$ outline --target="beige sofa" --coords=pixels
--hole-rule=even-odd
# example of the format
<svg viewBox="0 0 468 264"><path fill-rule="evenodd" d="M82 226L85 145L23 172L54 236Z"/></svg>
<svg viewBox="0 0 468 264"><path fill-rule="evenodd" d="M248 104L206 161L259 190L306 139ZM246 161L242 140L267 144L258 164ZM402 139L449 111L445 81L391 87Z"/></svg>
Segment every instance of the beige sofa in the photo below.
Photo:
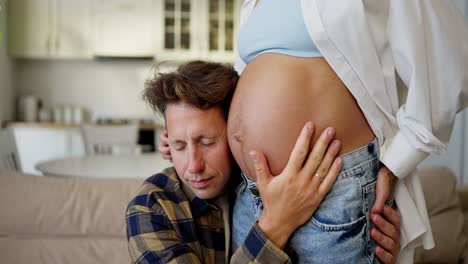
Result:
<svg viewBox="0 0 468 264"><path fill-rule="evenodd" d="M60 177L38 176L26 175L10 171L0 171L0 263L19 264L33 263L42 264L57 264L130 263L125 232L125 214L126 206L143 180L64 178Z"/></svg>
<svg viewBox="0 0 468 264"><path fill-rule="evenodd" d="M124 212L127 204L143 180L130 180L88 179L32 176L10 171L0 171L0 263L77 264L110 263L130 263L126 243ZM465 255L467 241L463 226L468 226L468 189L455 191L455 179L448 169L436 168L423 171L423 186L426 196L437 245L435 249L430 251L418 250L416 257L418 263L458 263Z"/></svg>
<svg viewBox="0 0 468 264"><path fill-rule="evenodd" d="M421 180L434 237L436 247L432 250L426 251L421 248L417 249L415 256L416 263L463 263L463 259L465 259L464 263L468 263L468 186L461 188L456 188L456 180L454 174L448 169L444 167L421 170Z"/></svg>

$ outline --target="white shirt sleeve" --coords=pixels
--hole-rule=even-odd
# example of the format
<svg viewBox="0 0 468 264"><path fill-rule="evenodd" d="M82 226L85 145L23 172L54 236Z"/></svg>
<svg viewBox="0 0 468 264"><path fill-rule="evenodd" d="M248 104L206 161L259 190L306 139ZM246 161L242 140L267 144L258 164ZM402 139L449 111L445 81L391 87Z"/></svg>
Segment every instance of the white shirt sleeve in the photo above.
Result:
<svg viewBox="0 0 468 264"><path fill-rule="evenodd" d="M466 107L468 102L468 26L465 20L451 1L433 0L390 0L390 5L388 29L389 38L396 70L408 88L406 100L396 113L399 129L396 135L391 141L386 152L381 156L381 160L397 177L404 177L414 170L418 164L431 153L443 153L446 149L454 123L456 113Z"/></svg>

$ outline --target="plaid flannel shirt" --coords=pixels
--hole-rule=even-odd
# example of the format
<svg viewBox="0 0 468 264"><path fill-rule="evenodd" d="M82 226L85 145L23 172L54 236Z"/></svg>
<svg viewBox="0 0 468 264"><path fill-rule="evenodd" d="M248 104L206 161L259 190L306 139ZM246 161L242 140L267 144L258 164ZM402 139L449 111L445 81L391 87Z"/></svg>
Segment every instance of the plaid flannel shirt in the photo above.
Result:
<svg viewBox="0 0 468 264"><path fill-rule="evenodd" d="M226 193L225 199L217 199L225 202L225 206L197 198L178 178L174 168L168 168L161 173L154 175L145 181L137 194L129 204L126 213L127 236L130 255L133 263L229 263L229 220L229 206ZM258 225L254 225L249 233L243 246L236 251L231 258L230 263L292 263L287 254L277 247L263 234Z"/></svg>

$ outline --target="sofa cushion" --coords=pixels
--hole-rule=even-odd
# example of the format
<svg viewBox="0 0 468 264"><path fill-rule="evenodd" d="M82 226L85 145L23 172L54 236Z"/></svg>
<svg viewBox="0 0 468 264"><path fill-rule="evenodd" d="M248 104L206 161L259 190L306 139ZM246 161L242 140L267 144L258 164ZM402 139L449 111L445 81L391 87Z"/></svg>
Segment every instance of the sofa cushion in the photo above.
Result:
<svg viewBox="0 0 468 264"><path fill-rule="evenodd" d="M441 167L435 168L428 168L420 170L421 181L435 242L435 246L433 249L426 251L421 248L417 249L415 255L415 263L456 263L464 257L464 252L467 241L464 231L464 221L465 221L460 202L456 189L456 179L454 175L448 168Z"/></svg>
<svg viewBox="0 0 468 264"><path fill-rule="evenodd" d="M122 264L127 264L131 262L127 247L127 243L126 239L100 239L95 237L83 238L75 238L71 237L65 238L42 238L24 237L20 238L16 237L0 237L0 263L31 264L29 263L44 264L99 264L103 263Z"/></svg>
<svg viewBox="0 0 468 264"><path fill-rule="evenodd" d="M461 204L462 210L464 214L465 221L464 228L465 234L467 237L468 240L468 186L463 186L458 188L458 192ZM468 243L467 241L467 245L465 248L465 255L464 253L465 259L465 263L467 263L468 264Z"/></svg>
<svg viewBox="0 0 468 264"><path fill-rule="evenodd" d="M127 205L143 181L142 179L104 179L72 178L28 175L11 171L0 170L0 207L2 214L2 221L0 221L0 236L7 236L11 235L18 236L88 236L112 238L125 238L125 211Z"/></svg>

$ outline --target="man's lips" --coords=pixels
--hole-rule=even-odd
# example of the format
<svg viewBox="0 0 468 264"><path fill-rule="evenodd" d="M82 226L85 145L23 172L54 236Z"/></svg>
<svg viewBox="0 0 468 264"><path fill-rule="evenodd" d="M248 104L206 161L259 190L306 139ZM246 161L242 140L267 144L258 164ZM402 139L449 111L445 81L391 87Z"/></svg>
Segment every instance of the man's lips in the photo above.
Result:
<svg viewBox="0 0 468 264"><path fill-rule="evenodd" d="M209 177L211 178L196 180L192 180L190 181L191 185L195 188L204 188L208 186L213 178L214 177Z"/></svg>

